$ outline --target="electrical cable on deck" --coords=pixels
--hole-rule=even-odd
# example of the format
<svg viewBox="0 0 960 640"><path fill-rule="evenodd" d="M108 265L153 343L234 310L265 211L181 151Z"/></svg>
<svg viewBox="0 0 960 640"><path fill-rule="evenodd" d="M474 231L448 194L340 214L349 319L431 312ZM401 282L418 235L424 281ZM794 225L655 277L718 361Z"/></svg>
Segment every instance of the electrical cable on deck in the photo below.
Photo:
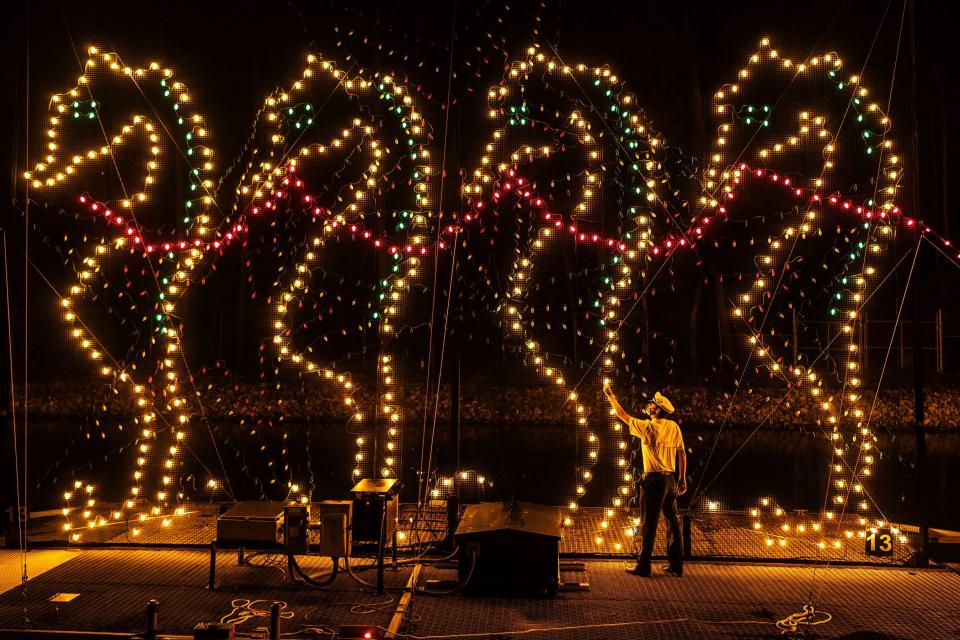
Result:
<svg viewBox="0 0 960 640"><path fill-rule="evenodd" d="M294 611L287 609L288 603L283 601L259 599L253 600L242 598L231 600L231 612L223 616L220 620L221 624L228 624L241 625L257 617L269 618L270 614L270 606L275 602L279 602L281 609L280 615L281 619L292 619L296 615ZM255 608L258 603L265 603L268 608L264 609Z"/></svg>
<svg viewBox="0 0 960 640"><path fill-rule="evenodd" d="M775 623L781 635L788 636L805 634L808 628L828 622L832 619L832 615L823 611L817 611L815 606L811 604L803 605L803 611L791 614Z"/></svg>
<svg viewBox="0 0 960 640"><path fill-rule="evenodd" d="M466 577L463 582L458 584L455 588L449 590L439 591L430 590L424 587L419 588L416 592L428 595L437 596L452 595L460 593L469 583L473 577L476 564L476 551L470 554L471 559L471 563Z"/></svg>
<svg viewBox="0 0 960 640"><path fill-rule="evenodd" d="M325 589L334 583L339 573L339 562L337 558L332 558L332 570L320 579L309 575L301 568L294 555L290 554L287 558L289 566L291 570L291 575L296 574L309 586L319 589Z"/></svg>

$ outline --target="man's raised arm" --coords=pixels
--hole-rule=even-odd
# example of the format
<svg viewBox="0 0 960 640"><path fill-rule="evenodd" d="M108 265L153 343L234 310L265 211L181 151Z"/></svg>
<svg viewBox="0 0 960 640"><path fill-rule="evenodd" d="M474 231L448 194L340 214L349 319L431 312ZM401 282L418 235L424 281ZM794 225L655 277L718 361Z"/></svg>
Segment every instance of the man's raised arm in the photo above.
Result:
<svg viewBox="0 0 960 640"><path fill-rule="evenodd" d="M608 383L604 383L603 392L605 394L619 419L626 423L630 433L635 437L643 439L643 434L635 425L635 419L626 412L618 401Z"/></svg>

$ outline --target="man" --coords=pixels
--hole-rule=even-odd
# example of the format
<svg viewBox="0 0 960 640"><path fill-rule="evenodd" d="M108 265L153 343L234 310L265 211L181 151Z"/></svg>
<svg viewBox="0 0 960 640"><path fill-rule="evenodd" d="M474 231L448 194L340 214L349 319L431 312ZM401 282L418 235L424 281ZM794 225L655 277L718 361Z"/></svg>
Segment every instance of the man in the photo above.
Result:
<svg viewBox="0 0 960 640"><path fill-rule="evenodd" d="M604 384L603 390L618 417L628 425L630 434L641 441L642 464L643 468L642 475L634 468L635 489L640 495L641 529L641 547L635 569L628 569L629 573L647 577L651 575L651 556L661 510L667 523L667 549L669 564L665 571L676 576L682 576L683 540L677 513L677 496L686 493L686 456L681 432L677 423L667 417L674 413L674 407L666 397L658 392L644 410L651 419L639 419L628 414L620 404L608 384Z"/></svg>

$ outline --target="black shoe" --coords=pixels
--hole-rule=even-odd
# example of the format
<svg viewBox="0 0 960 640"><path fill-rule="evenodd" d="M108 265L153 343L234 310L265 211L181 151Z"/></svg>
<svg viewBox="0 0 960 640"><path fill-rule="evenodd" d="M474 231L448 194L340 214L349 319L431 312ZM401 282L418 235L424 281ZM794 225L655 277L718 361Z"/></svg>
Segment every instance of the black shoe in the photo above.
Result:
<svg viewBox="0 0 960 640"><path fill-rule="evenodd" d="M676 566L668 565L663 568L664 573L676 577L683 577L683 569L682 565Z"/></svg>
<svg viewBox="0 0 960 640"><path fill-rule="evenodd" d="M638 564L638 565L631 569L626 569L627 573L632 575L644 577L651 577L651 570L649 566L643 567Z"/></svg>

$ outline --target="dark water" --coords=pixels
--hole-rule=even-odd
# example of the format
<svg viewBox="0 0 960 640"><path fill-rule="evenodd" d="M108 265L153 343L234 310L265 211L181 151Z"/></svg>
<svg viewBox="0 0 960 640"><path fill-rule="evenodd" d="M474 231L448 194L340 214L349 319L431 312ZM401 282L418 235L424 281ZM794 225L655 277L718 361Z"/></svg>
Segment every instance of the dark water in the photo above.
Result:
<svg viewBox="0 0 960 640"><path fill-rule="evenodd" d="M283 497L288 478L313 489L314 499L345 497L350 485L355 438L342 425L293 423L257 428L229 423L193 427L182 486L190 495L215 498L202 489L211 472L222 477L221 460L237 498ZM757 431L727 428L717 437L717 430L686 427L683 434L689 450L690 489L701 488L705 497L733 510L752 507L764 496L786 509L820 510L825 496L830 447L822 436L796 431ZM570 426L513 425L462 428L460 442L461 469L474 469L494 484L479 491L474 484L467 494L474 499L517 499L556 504L566 503L573 491L574 439ZM121 500L134 466L133 433L82 421L34 420L30 423L31 504L34 509L60 506L59 495L78 479L96 484L100 500ZM915 523L919 507L913 432L880 433L872 479L865 485L886 517L895 521ZM960 437L959 433L928 433L927 506L931 526L960 529ZM583 505L606 505L615 488L612 455L601 454ZM415 499L419 464L421 433L414 431L405 435L404 499ZM453 459L446 427L438 424L433 465L449 475Z"/></svg>
<svg viewBox="0 0 960 640"><path fill-rule="evenodd" d="M741 509L756 506L760 498L769 497L786 509L821 510L825 496L831 448L824 437L795 431L781 432L727 429L717 438L716 429L695 429L687 427L684 431L685 442L692 451L688 456L691 492L699 487L703 498L717 502L722 508ZM503 484L500 495L514 489L518 496L535 501L559 503L570 492L572 457L569 452L552 446L557 430L532 429L527 434L519 426L495 438L470 438L460 451L465 465L484 468ZM864 485L889 520L916 523L918 511L918 480L912 431L879 435L872 477ZM960 474L956 470L960 464L960 433L935 433L927 435L927 511L931 526L960 529ZM585 504L605 505L614 485L612 466L601 461L594 470L595 476Z"/></svg>

